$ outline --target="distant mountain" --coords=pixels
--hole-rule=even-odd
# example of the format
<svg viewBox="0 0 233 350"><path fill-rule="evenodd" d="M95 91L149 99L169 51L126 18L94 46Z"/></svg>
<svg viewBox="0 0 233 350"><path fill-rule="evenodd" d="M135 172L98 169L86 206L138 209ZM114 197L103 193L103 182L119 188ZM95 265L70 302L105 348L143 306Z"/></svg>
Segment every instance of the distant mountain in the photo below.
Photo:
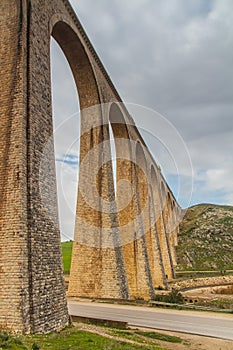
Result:
<svg viewBox="0 0 233 350"><path fill-rule="evenodd" d="M221 270L221 271L233 269L233 206L224 206L209 204L201 204L188 208L180 227L180 231L177 249L177 253L178 263L177 270Z"/></svg>

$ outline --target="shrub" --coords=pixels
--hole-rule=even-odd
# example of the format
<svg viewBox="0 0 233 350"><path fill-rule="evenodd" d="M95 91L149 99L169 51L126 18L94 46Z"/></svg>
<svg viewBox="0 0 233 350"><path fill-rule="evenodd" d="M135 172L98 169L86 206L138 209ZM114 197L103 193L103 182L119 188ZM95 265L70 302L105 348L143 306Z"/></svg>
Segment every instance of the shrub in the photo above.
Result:
<svg viewBox="0 0 233 350"><path fill-rule="evenodd" d="M172 290L167 297L168 301L167 302L179 304L183 304L184 303L184 299L182 295L178 290L174 289L172 289Z"/></svg>
<svg viewBox="0 0 233 350"><path fill-rule="evenodd" d="M163 302L179 304L184 304L184 299L182 295L178 290L174 289L172 289L172 291L167 295L157 295L154 299L155 301L159 301Z"/></svg>

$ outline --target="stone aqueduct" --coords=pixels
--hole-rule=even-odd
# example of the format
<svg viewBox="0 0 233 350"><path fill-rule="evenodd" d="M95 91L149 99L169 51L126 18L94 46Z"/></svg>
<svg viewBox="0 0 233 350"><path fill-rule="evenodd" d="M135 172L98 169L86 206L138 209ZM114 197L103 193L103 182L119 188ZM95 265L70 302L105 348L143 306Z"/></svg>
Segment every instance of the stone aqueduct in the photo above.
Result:
<svg viewBox="0 0 233 350"><path fill-rule="evenodd" d="M0 327L26 333L43 333L62 328L69 323L62 268L60 236L57 221L57 205L54 154L53 149L47 154L44 164L46 171L41 173L41 160L46 143L53 133L50 70L50 40L51 36L59 43L70 65L77 87L82 112L81 123L82 132L80 150L81 162L94 146L100 146L99 156L94 161L100 165L96 183L99 198L93 207L87 203L79 186L77 208L77 217L69 289L68 294L89 297L112 298L150 298L154 296L154 288L160 285L166 286L168 280L173 278L176 259L174 247L177 243L178 223L181 210L127 111L122 104L119 96L68 1L64 0L0 0L1 16L1 79L0 166ZM119 184L128 179L134 190L129 204L117 211L125 190L120 184L115 197L111 161L103 165L105 154L110 154L109 133L109 121L111 124L116 144L117 164L116 177ZM40 191L41 182L43 186L43 192L49 211L44 207ZM89 163L80 182L85 181L85 172L92 172L93 164ZM108 203L116 207L112 212L107 211ZM106 244L106 230L111 233ZM83 242L82 237L94 242ZM126 153L130 159L136 162L125 159ZM100 106L111 106L106 109ZM124 241L125 234L128 238Z"/></svg>

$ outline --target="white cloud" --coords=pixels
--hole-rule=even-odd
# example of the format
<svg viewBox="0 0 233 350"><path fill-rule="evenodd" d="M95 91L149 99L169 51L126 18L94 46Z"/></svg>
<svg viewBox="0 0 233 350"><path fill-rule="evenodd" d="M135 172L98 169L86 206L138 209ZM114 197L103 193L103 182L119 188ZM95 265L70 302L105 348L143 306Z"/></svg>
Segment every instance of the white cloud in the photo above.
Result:
<svg viewBox="0 0 233 350"><path fill-rule="evenodd" d="M225 169L209 169L208 171L207 169L206 175L208 188L212 189L213 190L224 190L225 188L229 188L230 185L233 189L232 181L230 181L231 177L229 177L228 171Z"/></svg>

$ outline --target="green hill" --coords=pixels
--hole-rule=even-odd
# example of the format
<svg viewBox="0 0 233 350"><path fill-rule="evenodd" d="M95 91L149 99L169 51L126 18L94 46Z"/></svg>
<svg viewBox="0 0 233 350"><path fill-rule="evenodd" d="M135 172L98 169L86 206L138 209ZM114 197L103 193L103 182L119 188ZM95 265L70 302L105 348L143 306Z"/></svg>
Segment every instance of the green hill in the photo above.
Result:
<svg viewBox="0 0 233 350"><path fill-rule="evenodd" d="M233 269L233 206L222 206L210 204L201 204L189 208L186 213L180 227L180 231L177 250L177 254L178 262L177 271L182 270L195 270L199 271L208 270L221 270L221 271Z"/></svg>

